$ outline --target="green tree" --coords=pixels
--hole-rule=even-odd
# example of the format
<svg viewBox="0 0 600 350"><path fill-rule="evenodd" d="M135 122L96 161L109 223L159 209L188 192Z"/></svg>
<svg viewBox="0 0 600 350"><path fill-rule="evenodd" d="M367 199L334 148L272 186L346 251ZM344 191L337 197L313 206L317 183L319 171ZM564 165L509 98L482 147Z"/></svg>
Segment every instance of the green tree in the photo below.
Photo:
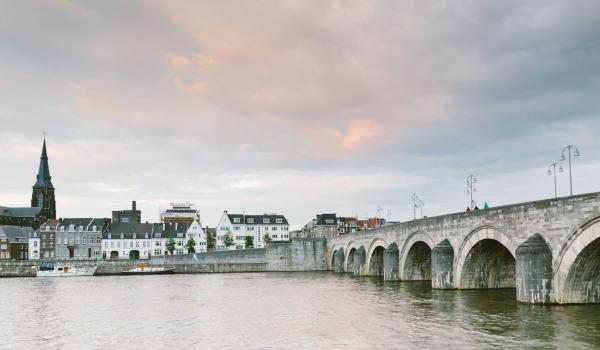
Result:
<svg viewBox="0 0 600 350"><path fill-rule="evenodd" d="M245 249L249 249L254 248L254 237L250 235L248 235L244 237L245 239Z"/></svg>
<svg viewBox="0 0 600 350"><path fill-rule="evenodd" d="M195 253L196 241L192 238L191 238L187 241L186 246L188 253Z"/></svg>
<svg viewBox="0 0 600 350"><path fill-rule="evenodd" d="M172 256L175 249L176 242L175 241L173 238L174 237L169 237L169 238L166 243L166 248L168 252L169 252Z"/></svg>
<svg viewBox="0 0 600 350"><path fill-rule="evenodd" d="M264 243L269 244L267 243L272 243L272 240L271 236L267 233L266 233L263 235L263 239Z"/></svg>
<svg viewBox="0 0 600 350"><path fill-rule="evenodd" d="M235 243L233 237L229 231L224 237L223 241L225 246L225 247L229 248L229 247L234 245Z"/></svg>
<svg viewBox="0 0 600 350"><path fill-rule="evenodd" d="M215 249L215 240L213 235L209 232L207 227L206 235L207 247L207 251L211 251Z"/></svg>

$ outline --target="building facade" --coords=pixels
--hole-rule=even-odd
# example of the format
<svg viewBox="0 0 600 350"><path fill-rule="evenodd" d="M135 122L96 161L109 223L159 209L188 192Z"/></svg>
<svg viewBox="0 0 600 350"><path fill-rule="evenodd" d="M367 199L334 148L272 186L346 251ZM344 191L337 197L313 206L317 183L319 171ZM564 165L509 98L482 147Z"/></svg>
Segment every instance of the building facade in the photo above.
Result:
<svg viewBox="0 0 600 350"><path fill-rule="evenodd" d="M28 239L33 230L31 228L8 225L0 226L0 260L27 260L29 256Z"/></svg>
<svg viewBox="0 0 600 350"><path fill-rule="evenodd" d="M141 211L137 209L136 205L136 201L132 201L132 206L130 210L124 210L112 211L112 223L115 224L119 223L123 224L132 223L141 223Z"/></svg>
<svg viewBox="0 0 600 350"><path fill-rule="evenodd" d="M153 250L153 238L156 234L160 239L162 231L155 232L162 225L145 223L111 223L102 234L102 258L115 260L120 259L148 259L152 256Z"/></svg>
<svg viewBox="0 0 600 350"><path fill-rule="evenodd" d="M166 224L175 223L191 225L195 221L200 222L200 214L198 210L193 208L194 204L190 203L171 203L171 208L165 210L161 212L160 217L162 223L168 223Z"/></svg>
<svg viewBox="0 0 600 350"><path fill-rule="evenodd" d="M66 218L60 220L55 233L56 237L55 252L57 259L93 260L97 260L102 258L101 242L102 234L107 228L110 222L109 218Z"/></svg>
<svg viewBox="0 0 600 350"><path fill-rule="evenodd" d="M245 236L252 236L253 240L254 248L261 248L265 246L263 235L268 234L273 242L285 242L289 241L289 224L284 215L272 214L255 215L237 214L230 214L225 210L216 228L216 249L227 249L232 250L245 248ZM227 234L230 234L233 238L235 244L227 248L224 241Z"/></svg>
<svg viewBox="0 0 600 350"><path fill-rule="evenodd" d="M187 242L192 239L196 242L195 251L196 253L200 253L207 252L206 229L202 227L200 223L194 220L189 227L186 233Z"/></svg>
<svg viewBox="0 0 600 350"><path fill-rule="evenodd" d="M40 246L39 259L55 259L56 231L56 227L60 224L60 220L52 219L43 223L37 231L40 239Z"/></svg>

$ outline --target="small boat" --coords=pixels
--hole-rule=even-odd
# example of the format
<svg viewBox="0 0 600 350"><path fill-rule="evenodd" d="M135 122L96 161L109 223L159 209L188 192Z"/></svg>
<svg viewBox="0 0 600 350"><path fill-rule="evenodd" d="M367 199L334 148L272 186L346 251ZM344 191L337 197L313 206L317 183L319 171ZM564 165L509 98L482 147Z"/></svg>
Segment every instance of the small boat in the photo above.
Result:
<svg viewBox="0 0 600 350"><path fill-rule="evenodd" d="M132 269L126 270L122 270L120 274L133 275L148 275L167 274L171 274L175 272L175 268L169 268L162 266L150 266L141 264Z"/></svg>
<svg viewBox="0 0 600 350"><path fill-rule="evenodd" d="M65 277L88 276L93 276L97 268L96 266L79 267L75 267L68 264L62 264L57 262L49 261L47 262L42 262L39 267L34 267L37 277Z"/></svg>

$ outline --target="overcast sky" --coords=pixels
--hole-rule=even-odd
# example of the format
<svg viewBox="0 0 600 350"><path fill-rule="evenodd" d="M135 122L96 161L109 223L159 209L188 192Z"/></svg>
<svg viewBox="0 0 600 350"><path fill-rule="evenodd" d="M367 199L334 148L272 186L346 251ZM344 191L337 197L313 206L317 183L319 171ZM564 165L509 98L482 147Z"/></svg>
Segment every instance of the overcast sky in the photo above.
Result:
<svg viewBox="0 0 600 350"><path fill-rule="evenodd" d="M254 213L275 212L285 214L295 229L322 211L343 215L374 216L379 205L396 220L412 219L411 193L416 192L425 202L423 214L430 216L464 210L469 203L464 181L471 172L480 180L475 200L496 205L553 197L553 177L545 175L549 164L557 160L564 145L575 144L583 155L574 161L574 189L576 193L600 191L600 1L311 1L155 1L0 1L0 205L29 206L45 130L59 217L108 217L113 209L126 209L136 199L144 220L157 221L159 209L174 201L193 201L201 211L203 225L216 226L222 211ZM568 172L558 176L559 195L568 195Z"/></svg>

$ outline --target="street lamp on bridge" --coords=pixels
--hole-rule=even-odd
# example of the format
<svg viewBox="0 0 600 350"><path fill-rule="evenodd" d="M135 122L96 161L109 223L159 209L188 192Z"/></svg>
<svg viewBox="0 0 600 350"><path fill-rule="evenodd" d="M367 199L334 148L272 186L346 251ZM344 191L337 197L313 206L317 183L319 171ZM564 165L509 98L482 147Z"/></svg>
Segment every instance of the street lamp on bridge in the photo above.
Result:
<svg viewBox="0 0 600 350"><path fill-rule="evenodd" d="M579 157L580 153L577 147L573 145L567 145L562 151L560 160L565 161L567 157L568 159L569 165L569 173L570 189L570 193L571 197L573 194L572 173L572 163L571 158L572 150L574 151L573 154L574 157ZM565 155L565 151L566 151L568 156L566 157Z"/></svg>
<svg viewBox="0 0 600 350"><path fill-rule="evenodd" d="M465 192L469 194L470 196L470 203L469 207L470 209L474 209L473 193L477 191L475 186L478 182L478 181L475 175L471 174L467 177L466 183L466 187Z"/></svg>
<svg viewBox="0 0 600 350"><path fill-rule="evenodd" d="M563 172L563 168L556 162L555 162L551 164L550 163L547 174L548 176L553 175L554 175L554 190L555 198L557 198L557 183L556 178L557 166L559 166L559 172Z"/></svg>

